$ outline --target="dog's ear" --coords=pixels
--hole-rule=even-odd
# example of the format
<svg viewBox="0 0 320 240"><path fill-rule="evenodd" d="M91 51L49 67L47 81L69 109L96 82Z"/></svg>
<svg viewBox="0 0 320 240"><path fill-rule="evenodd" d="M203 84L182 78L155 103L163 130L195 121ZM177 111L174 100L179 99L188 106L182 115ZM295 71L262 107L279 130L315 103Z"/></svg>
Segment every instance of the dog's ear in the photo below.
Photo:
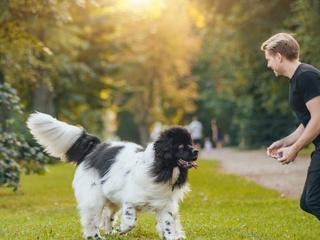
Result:
<svg viewBox="0 0 320 240"><path fill-rule="evenodd" d="M168 137L168 135L166 134L162 134L159 138L154 144L155 157L158 159L168 163L170 162L168 161L175 157L174 156L173 145L173 141L172 137Z"/></svg>
<svg viewBox="0 0 320 240"><path fill-rule="evenodd" d="M167 139L162 138L162 139L157 140L154 145L154 149L157 155L158 154L162 154L170 152L172 148L172 139L169 139L165 138Z"/></svg>

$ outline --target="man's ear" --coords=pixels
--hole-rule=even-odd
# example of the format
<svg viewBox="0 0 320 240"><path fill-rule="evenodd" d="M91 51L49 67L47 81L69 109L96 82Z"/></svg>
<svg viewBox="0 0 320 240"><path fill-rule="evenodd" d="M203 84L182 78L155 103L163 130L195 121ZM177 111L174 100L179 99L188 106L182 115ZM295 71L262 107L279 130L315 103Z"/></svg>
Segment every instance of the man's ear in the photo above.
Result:
<svg viewBox="0 0 320 240"><path fill-rule="evenodd" d="M278 51L275 55L275 57L279 62L283 62L284 58Z"/></svg>

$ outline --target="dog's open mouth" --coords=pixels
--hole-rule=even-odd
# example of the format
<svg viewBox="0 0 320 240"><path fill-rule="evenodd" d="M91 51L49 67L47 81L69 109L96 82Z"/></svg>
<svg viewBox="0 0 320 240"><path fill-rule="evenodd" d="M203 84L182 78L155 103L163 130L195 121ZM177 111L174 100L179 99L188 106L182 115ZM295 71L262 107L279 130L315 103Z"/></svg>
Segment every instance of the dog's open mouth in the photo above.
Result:
<svg viewBox="0 0 320 240"><path fill-rule="evenodd" d="M178 159L178 164L179 166L184 168L187 169L191 168L192 167L196 169L198 168L198 164L194 161L186 161L182 159L180 159L179 161Z"/></svg>

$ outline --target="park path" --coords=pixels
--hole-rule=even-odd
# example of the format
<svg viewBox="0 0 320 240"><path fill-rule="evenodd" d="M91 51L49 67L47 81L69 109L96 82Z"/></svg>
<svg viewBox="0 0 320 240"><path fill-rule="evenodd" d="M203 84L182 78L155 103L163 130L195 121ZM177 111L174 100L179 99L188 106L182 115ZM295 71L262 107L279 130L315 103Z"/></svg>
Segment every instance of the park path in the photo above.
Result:
<svg viewBox="0 0 320 240"><path fill-rule="evenodd" d="M216 160L220 161L220 167L222 171L242 176L249 180L257 183L269 188L274 189L281 193L281 196L295 199L299 198L303 188L308 166L310 161L308 157L300 157L298 156L296 160L288 165L282 165L274 159L267 157L265 151L261 150L237 150L229 148L222 149L214 149L209 152L202 151L201 158L205 159Z"/></svg>

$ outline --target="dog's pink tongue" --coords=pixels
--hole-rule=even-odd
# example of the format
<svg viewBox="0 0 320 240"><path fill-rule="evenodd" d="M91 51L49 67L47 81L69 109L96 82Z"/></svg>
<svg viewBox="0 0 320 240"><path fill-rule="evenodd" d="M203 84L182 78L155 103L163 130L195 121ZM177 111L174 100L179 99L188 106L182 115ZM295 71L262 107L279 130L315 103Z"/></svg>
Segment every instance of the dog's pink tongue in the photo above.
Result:
<svg viewBox="0 0 320 240"><path fill-rule="evenodd" d="M198 164L197 163L193 161L192 163L192 167L196 169L198 168Z"/></svg>

